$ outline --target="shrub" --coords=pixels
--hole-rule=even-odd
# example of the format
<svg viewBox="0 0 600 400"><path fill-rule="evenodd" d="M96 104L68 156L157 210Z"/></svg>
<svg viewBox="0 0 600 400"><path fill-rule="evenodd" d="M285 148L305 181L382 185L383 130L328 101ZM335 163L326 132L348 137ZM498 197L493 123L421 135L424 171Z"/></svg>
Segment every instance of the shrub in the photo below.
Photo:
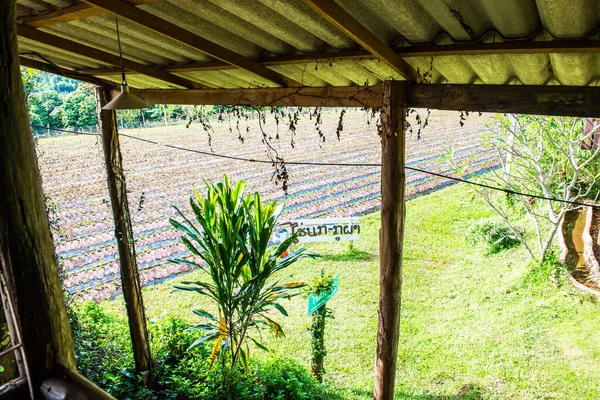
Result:
<svg viewBox="0 0 600 400"><path fill-rule="evenodd" d="M76 355L80 372L102 388L118 399L153 400L200 400L237 399L241 400L288 399L292 400L325 399L341 399L332 389L316 381L305 368L293 361L283 358L272 358L262 361L250 362L247 373L243 373L237 368L211 369L209 363L211 348L203 345L189 349L190 345L200 337L200 331L184 329L189 325L186 321L167 315L149 322L149 331L153 355L156 362L155 377L155 387L151 389L142 386L142 377L134 372L134 362L132 356L127 322L124 317L105 312L100 305L89 302L74 308L71 320L73 328Z"/></svg>
<svg viewBox="0 0 600 400"><path fill-rule="evenodd" d="M78 307L72 305L70 316L71 328L73 333L75 354L79 371L84 375L97 384L104 387L110 383L109 375L119 375L122 368L133 366L133 362L128 328L125 320L112 315L106 314L98 304L91 302L87 302Z"/></svg>
<svg viewBox="0 0 600 400"><path fill-rule="evenodd" d="M491 220L475 225L471 230L468 237L469 242L474 245L483 242L487 244L487 254L495 254L508 249L518 246L521 242L518 236L503 222L495 220Z"/></svg>
<svg viewBox="0 0 600 400"><path fill-rule="evenodd" d="M324 385L318 383L308 370L297 363L288 359L278 358L272 358L263 363L259 363L257 367L258 378L262 393L264 399L298 400L341 399L342 397L336 394L335 391Z"/></svg>

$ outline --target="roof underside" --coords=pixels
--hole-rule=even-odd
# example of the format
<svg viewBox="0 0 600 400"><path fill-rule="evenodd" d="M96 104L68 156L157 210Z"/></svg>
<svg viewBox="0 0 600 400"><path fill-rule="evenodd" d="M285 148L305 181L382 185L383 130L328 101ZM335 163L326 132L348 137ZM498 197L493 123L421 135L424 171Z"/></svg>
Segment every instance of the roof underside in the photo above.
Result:
<svg viewBox="0 0 600 400"><path fill-rule="evenodd" d="M301 0L174 0L138 1L139 8L251 60L257 60L284 77L306 86L348 86L380 84L385 79L404 79L384 62L371 56L323 61L315 61L327 53L347 50L362 50L356 42ZM513 41L550 41L560 39L599 39L600 1L591 0L335 0L343 8L379 39L393 49L424 44L443 45L457 43L491 43ZM404 57L406 62L432 83L519 84L533 85L556 84L579 86L596 85L600 79L600 55L595 52L561 54L520 54L460 55L425 57ZM133 22L120 18L119 23L124 58L143 65L156 67L205 87L220 88L270 87L277 84L244 69L222 67L223 63L194 48ZM73 0L18 0L18 15L20 22L35 26L41 31L92 47L114 55L118 54L114 15L107 12L96 12L77 20L40 26L26 22L35 17L81 4ZM19 51L23 57L98 76L116 82L120 81L119 75L114 73L115 65L19 36ZM176 88L181 86L157 78L130 72L128 76L129 85L139 88ZM286 64L269 65L268 58L295 54L310 54L311 60ZM216 70L182 70L178 66L192 64L201 67L214 63Z"/></svg>

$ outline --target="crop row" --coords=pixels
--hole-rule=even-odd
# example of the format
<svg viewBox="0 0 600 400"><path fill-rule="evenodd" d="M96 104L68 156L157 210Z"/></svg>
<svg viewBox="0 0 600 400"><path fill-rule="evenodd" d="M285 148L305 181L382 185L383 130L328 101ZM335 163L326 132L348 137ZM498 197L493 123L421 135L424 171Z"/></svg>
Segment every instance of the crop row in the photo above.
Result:
<svg viewBox="0 0 600 400"><path fill-rule="evenodd" d="M184 212L189 212L188 202L193 184L203 190L203 179L219 179L225 172L235 179L247 180L248 190L259 190L265 199L277 199L286 203L285 218L361 215L376 209L379 203L379 167L344 167L297 165L287 166L291 179L287 196L271 182L273 169L269 164L251 163L186 152L162 146L169 144L191 149L254 159L266 159L265 146L261 142L262 136L246 134L245 144L237 140L237 131L229 132L227 123L215 126L212 149L207 146L207 137L201 128L191 129L174 128L127 132L125 133L160 143L155 145L123 137L122 144L140 277L143 284L154 283L188 271L189 267L169 263L168 259L176 255L187 255L186 250L179 240L180 234L170 227L167 219L175 214L171 205L180 206ZM106 186L102 155L94 137L75 136L40 140L39 150L44 189L54 205L51 216L57 219L60 230L55 236L56 249L67 275L64 284L72 292L87 298L100 300L120 292L118 256ZM280 126L281 140L274 145L289 160L308 162L347 163L378 163L380 159L380 144L373 125L367 126L363 114L348 112L340 142L335 137L338 114L324 115L323 130L327 132L327 142L319 143L312 122L307 120L299 124L293 150L289 145L290 135ZM486 132L483 124L490 121L487 117L476 118L461 129L458 125L458 118L454 113L433 117L435 122L423 132L422 140L407 139L407 166L442 173L451 173L437 156L452 147L459 158L466 159L475 154L476 169L483 171L494 165L492 154L481 147L479 137ZM449 184L446 180L413 171L407 171L407 196L414 196ZM271 136L275 136L275 126L271 122L267 129Z"/></svg>

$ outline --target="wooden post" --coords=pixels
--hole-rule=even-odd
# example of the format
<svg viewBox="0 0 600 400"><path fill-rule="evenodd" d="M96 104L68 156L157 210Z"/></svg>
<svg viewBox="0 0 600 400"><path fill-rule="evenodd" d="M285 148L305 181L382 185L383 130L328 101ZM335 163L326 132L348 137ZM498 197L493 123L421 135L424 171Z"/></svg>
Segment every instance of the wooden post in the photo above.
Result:
<svg viewBox="0 0 600 400"><path fill-rule="evenodd" d="M406 106L406 83L398 81L386 81L384 87L384 96L382 114L382 126L383 130L381 138L382 149L381 194L380 264L380 288L374 394L376 400L392 400L394 396L395 379L399 336L402 274L402 258L405 212L405 128Z"/></svg>
<svg viewBox="0 0 600 400"><path fill-rule="evenodd" d="M15 0L2 0L0 4L0 267L15 308L16 323L22 334L21 338L32 385L37 398L42 382L54 372L76 368L72 341L55 254L44 202L33 137L30 129L20 72L16 33L16 9Z"/></svg>
<svg viewBox="0 0 600 400"><path fill-rule="evenodd" d="M135 251L133 234L127 196L125 177L123 173L122 159L117 128L116 115L114 111L101 110L103 106L110 101L110 88L96 87L96 93L98 120L102 136L108 186L115 226L115 236L117 240L119 255L122 289L126 305L133 351L136 367L136 371L144 376L144 382L148 384L152 371L152 362L142 296Z"/></svg>

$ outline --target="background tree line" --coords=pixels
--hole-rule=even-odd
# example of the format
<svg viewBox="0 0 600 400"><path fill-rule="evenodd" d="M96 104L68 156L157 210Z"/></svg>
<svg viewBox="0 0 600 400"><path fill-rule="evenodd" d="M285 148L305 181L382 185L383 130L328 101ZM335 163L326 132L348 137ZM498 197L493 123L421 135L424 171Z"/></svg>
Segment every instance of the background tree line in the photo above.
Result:
<svg viewBox="0 0 600 400"><path fill-rule="evenodd" d="M97 127L96 105L93 85L60 76L22 67L21 71L30 118L34 134L39 135L58 129L64 129L80 131L95 131ZM161 124L168 125L175 119L185 119L189 118L190 111L181 106L175 105L151 105L145 110L122 110L118 112L118 122L121 127L130 128Z"/></svg>

